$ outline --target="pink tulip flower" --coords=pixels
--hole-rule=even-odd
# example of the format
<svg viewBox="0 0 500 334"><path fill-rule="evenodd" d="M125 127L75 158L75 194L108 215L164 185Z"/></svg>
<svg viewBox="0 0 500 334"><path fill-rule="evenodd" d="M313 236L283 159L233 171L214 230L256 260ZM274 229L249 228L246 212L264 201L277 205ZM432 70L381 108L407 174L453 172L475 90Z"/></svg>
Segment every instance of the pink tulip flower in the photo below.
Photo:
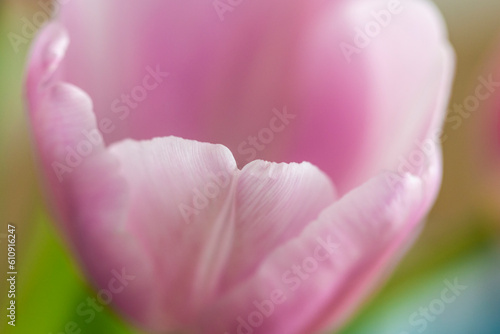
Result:
<svg viewBox="0 0 500 334"><path fill-rule="evenodd" d="M54 213L69 244L97 291L100 304L111 304L132 323L149 332L223 333L312 333L339 328L374 288L385 278L416 237L440 187L442 167L438 136L448 99L454 60L441 16L430 2L413 0L259 1L66 0L57 18L42 30L32 48L27 77L27 97L35 142Z"/></svg>

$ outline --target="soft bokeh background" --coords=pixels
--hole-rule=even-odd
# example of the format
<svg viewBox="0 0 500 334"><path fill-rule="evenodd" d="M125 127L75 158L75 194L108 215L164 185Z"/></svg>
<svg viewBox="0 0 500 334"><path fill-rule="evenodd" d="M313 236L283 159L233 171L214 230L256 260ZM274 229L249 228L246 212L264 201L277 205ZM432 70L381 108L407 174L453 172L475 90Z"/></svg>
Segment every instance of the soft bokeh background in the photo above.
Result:
<svg viewBox="0 0 500 334"><path fill-rule="evenodd" d="M489 123L491 101L484 101L480 108L455 129L448 123L444 133L449 137L444 144L444 183L439 199L429 217L423 234L384 287L352 320L341 334L406 334L413 333L500 334L500 234L499 199L492 198L494 192L488 190L488 167L484 157L479 156L488 143L480 138L486 131L479 127ZM99 312L94 320L87 324L75 313L78 305L95 295L80 274L51 222L38 186L22 99L21 87L28 43L21 43L15 51L9 40L9 33L21 34L24 17L32 17L40 8L36 1L22 0L0 0L0 247L0 266L2 274L6 272L6 241L3 237L9 222L17 226L18 285L16 329L6 325L6 279L0 279L1 333L73 333L64 328L71 321L75 321L83 333L135 333L110 310ZM457 72L451 104L460 103L473 93L479 77L492 74L493 50L500 50L500 0L435 0L448 24L451 41L457 53ZM417 316L418 326L410 320L411 315L430 307L438 307L446 281L456 281L467 287L456 299L437 315L430 314L428 321L422 316ZM496 54L500 68L500 53Z"/></svg>

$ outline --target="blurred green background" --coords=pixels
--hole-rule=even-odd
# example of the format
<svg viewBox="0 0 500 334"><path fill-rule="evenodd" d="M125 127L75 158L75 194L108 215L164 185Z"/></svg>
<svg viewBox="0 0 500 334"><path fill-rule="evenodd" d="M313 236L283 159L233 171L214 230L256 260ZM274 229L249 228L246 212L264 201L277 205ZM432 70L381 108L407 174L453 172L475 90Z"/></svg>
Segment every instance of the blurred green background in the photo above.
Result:
<svg viewBox="0 0 500 334"><path fill-rule="evenodd" d="M489 172L485 162L476 155L485 143L477 138L483 132L478 128L489 117L488 100L483 105L456 129L448 125L444 132L449 136L444 145L444 178L442 190L421 237L385 285L350 322L341 334L376 333L390 334L429 333L500 334L500 233L499 200L489 191L486 176ZM23 72L29 45L23 41L15 51L8 37L10 32L20 34L23 24L22 19L40 10L36 1L20 0L0 1L0 158L0 246L3 254L7 243L2 233L6 233L8 223L14 223L17 228L18 288L16 328L6 325L6 279L0 280L1 333L72 333L65 326L72 321L76 322L83 333L135 333L110 310L99 312L94 320L87 324L76 313L76 307L94 294L69 256L60 236L54 228L38 185L21 91ZM474 91L478 76L491 74L492 52L500 47L500 0L435 0L447 22L451 40L457 55L457 72L451 103L460 103ZM456 280L466 287L452 303L442 303L441 292L448 283ZM7 268L6 259L4 255L0 259L0 268ZM430 313L423 315L429 307Z"/></svg>

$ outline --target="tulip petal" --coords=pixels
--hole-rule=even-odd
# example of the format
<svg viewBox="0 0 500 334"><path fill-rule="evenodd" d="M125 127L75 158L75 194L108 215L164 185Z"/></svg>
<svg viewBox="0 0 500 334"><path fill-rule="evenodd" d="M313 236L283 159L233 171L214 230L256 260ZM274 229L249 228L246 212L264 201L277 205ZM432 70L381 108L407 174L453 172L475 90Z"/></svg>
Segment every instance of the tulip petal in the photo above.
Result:
<svg viewBox="0 0 500 334"><path fill-rule="evenodd" d="M387 173L374 178L352 191L323 211L317 220L313 221L299 236L272 252L262 264L255 275L229 292L206 312L201 331L205 333L237 333L247 326L258 333L313 333L332 327L338 329L361 301L393 267L421 230L420 222L434 199L441 176L440 151L437 147L425 171L420 177L408 174L395 186L390 181L393 176Z"/></svg>
<svg viewBox="0 0 500 334"><path fill-rule="evenodd" d="M243 168L239 177L236 198L236 238L231 260L227 263L231 271L223 284L226 288L234 283L242 280L255 270L256 266L277 246L299 235L308 223L317 218L317 214L336 200L336 196L333 186L327 176L310 163L294 164L277 164L261 161L254 161Z"/></svg>
<svg viewBox="0 0 500 334"><path fill-rule="evenodd" d="M418 148L416 144L437 134L442 123L451 86L454 62L453 53L447 40L444 23L434 5L427 1L369 1L347 1L339 8L332 6L318 18L309 33L305 33L299 57L299 81L307 84L299 94L304 105L298 109L322 112L323 116L308 119L301 123L294 138L291 160L303 159L316 165L326 172L337 186L341 195L384 170L397 170L399 158ZM396 3L397 10L390 12L391 4Z"/></svg>
<svg viewBox="0 0 500 334"><path fill-rule="evenodd" d="M27 91L31 123L38 155L45 177L45 184L54 213L60 223L68 246L83 265L84 270L95 286L109 288L108 284L116 283L117 279L131 277L127 273L141 273L144 277L131 283L126 280L128 298L132 298L137 303L129 303L120 293L113 297L113 301L121 306L121 312L137 314L136 321L142 321L140 317L144 305L151 304L145 300L150 296L150 278L151 263L132 236L123 228L128 201L126 181L117 175L118 160L107 152L101 135L97 128L95 115L92 109L92 102L87 94L77 87L57 80L57 67L64 54L67 38L63 28L55 24L50 24L41 31L31 55L27 79Z"/></svg>
<svg viewBox="0 0 500 334"><path fill-rule="evenodd" d="M156 281L154 294L158 297L151 310L149 324L159 330L189 328L199 312L221 293L251 274L269 252L296 236L326 207L335 200L333 187L327 177L315 167L307 163L287 165L256 161L239 171L230 151L222 146L169 137L140 142L129 140L113 144L109 151L119 159L121 167L120 174L127 180L130 196L126 228L136 235L154 263Z"/></svg>
<svg viewBox="0 0 500 334"><path fill-rule="evenodd" d="M54 75L60 63L63 59L69 43L69 38L67 33L63 26L54 21L42 29L31 50L26 86L27 88L28 101L33 109L33 104L43 92L43 88L48 86L55 80Z"/></svg>
<svg viewBox="0 0 500 334"><path fill-rule="evenodd" d="M187 325L207 298L211 297L213 282L218 277L233 241L233 227L231 221L234 211L231 197L234 192L233 175L236 171L236 165L230 152L224 146L207 144L171 137L142 142L129 140L113 144L108 150L121 162L119 174L127 181L130 204L127 210L127 220L125 228L133 234L154 264L153 281L150 291L153 301L145 307L143 314L147 319L144 323L151 328L159 330L180 328ZM203 193L209 184L214 186L209 188L207 197ZM129 316L138 317L134 314Z"/></svg>
<svg viewBox="0 0 500 334"><path fill-rule="evenodd" d="M92 103L89 97L77 87L59 82L54 76L63 57L68 41L67 35L63 27L56 23L51 23L43 29L37 39L31 53L27 77L27 92L30 115L35 141L38 147L38 151L48 184L54 193L56 212L62 213L62 220L65 221L67 217L67 206L62 192L64 187L62 182L67 176L72 174L74 168L84 160L76 152L73 156L68 151L74 151L85 139L84 132L95 130L95 116L92 110ZM90 147L89 155L96 155L104 149L100 134L96 131L96 143Z"/></svg>
<svg viewBox="0 0 500 334"><path fill-rule="evenodd" d="M221 143L232 151L239 167L255 159L280 162L311 162L329 175L342 195L385 169L396 169L397 157L415 149L415 139L420 142L441 123L452 78L453 58L442 19L433 4L425 0L401 1L400 8L382 22L375 13L387 12L392 8L387 1L290 1L244 2L227 12L227 20L220 21L213 2L202 4L198 1L150 1L138 3L130 1L112 1L106 2L74 0L63 7L61 20L78 43L70 47L65 63L65 77L89 93L95 102L97 117L114 120L116 130L104 135L108 143L127 137L142 139L170 135L207 142ZM365 31L369 25L377 24L381 30L362 47L355 43L358 30ZM144 91L144 79L152 85L151 72L169 73L167 78L160 78L153 89ZM359 49L349 63L342 46L347 43ZM86 50L100 49L99 54L91 55ZM276 117L276 110L291 117ZM91 28L84 24L88 20L94 22Z"/></svg>

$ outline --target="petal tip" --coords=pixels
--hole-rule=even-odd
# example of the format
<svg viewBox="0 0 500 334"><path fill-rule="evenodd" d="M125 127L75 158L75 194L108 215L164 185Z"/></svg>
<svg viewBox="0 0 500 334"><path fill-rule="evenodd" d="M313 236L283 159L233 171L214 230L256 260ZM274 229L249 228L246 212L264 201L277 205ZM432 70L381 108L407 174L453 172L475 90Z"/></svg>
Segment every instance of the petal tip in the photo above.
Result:
<svg viewBox="0 0 500 334"><path fill-rule="evenodd" d="M69 36L65 28L59 22L50 22L44 27L40 31L32 47L29 59L29 63L27 79L27 89L29 97L33 97L41 85L46 85L50 82L64 57L69 43Z"/></svg>

